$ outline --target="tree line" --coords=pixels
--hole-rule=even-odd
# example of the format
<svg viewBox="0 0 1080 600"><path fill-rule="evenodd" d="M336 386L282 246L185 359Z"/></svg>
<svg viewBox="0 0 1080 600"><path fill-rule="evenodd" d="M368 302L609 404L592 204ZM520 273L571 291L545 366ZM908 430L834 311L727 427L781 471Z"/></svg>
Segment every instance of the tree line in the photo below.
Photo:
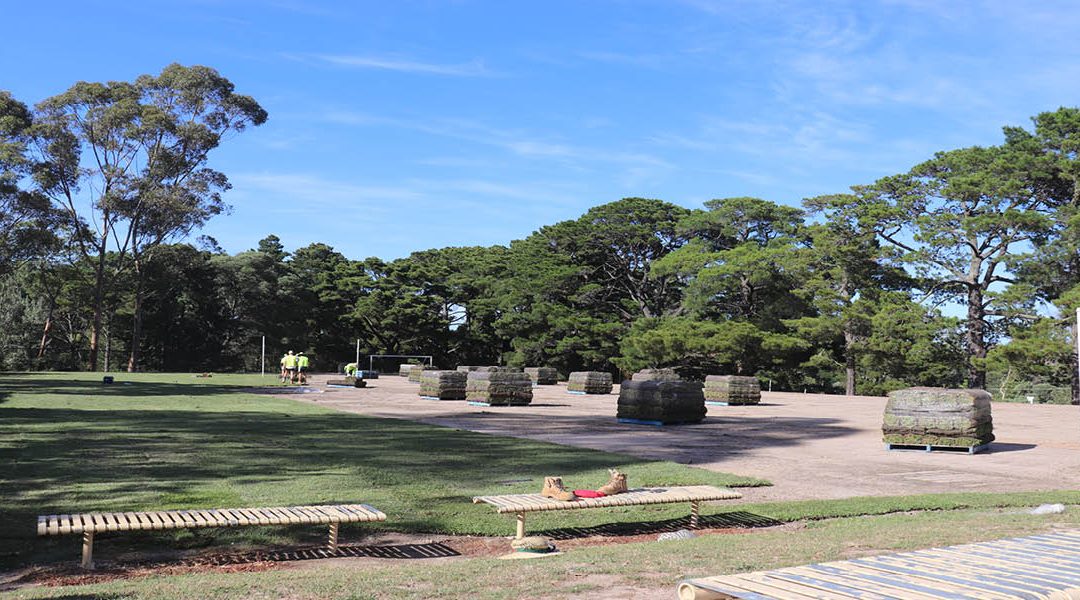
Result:
<svg viewBox="0 0 1080 600"><path fill-rule="evenodd" d="M1080 302L1080 109L1063 108L1035 116L1030 127L1006 127L1000 144L939 152L910 170L834 195L806 198L799 208L757 198L718 198L695 210L657 199L627 198L592 208L578 219L551 224L505 246L433 248L397 260L349 259L322 242L288 252L273 234L245 253L227 254L212 239L190 239L199 226L223 211L227 176L209 167L209 155L228 135L265 122L266 112L211 68L171 65L156 76L103 84L82 83L31 108L0 92L0 302L0 334L5 369L119 368L176 371L257 370L259 342L265 335L272 358L288 348L311 353L315 368L332 368L352 356L357 338L363 354L426 354L439 365L476 364L551 365L563 372L588 369L627 373L645 367L675 366L691 378L710 373L756 374L779 389L875 394L910 385L969 386L1007 393L1032 385L1077 391L1074 311Z"/></svg>

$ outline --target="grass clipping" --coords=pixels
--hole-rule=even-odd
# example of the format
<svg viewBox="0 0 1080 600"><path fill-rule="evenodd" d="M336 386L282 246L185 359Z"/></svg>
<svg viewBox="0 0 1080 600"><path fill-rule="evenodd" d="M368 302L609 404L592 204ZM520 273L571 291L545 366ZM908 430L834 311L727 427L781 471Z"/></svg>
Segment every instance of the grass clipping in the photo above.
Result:
<svg viewBox="0 0 1080 600"><path fill-rule="evenodd" d="M883 437L885 443L901 445L919 445L969 447L987 444L994 440L990 395L984 390L931 388L916 387L889 392L883 420Z"/></svg>
<svg viewBox="0 0 1080 600"><path fill-rule="evenodd" d="M555 385L558 381L558 370L552 367L526 367L524 371L531 379L535 385Z"/></svg>
<svg viewBox="0 0 1080 600"><path fill-rule="evenodd" d="M702 384L696 382L674 381L637 381L632 380L622 382L618 401L617 418L635 419L660 422L666 424L702 422L706 414L705 400L702 389Z"/></svg>
<svg viewBox="0 0 1080 600"><path fill-rule="evenodd" d="M582 392L588 394L608 394L612 391L613 383L611 374L606 372L586 371L584 372L574 372L570 373L567 386L567 391L578 392Z"/></svg>
<svg viewBox="0 0 1080 600"><path fill-rule="evenodd" d="M419 396L437 398L441 400L464 400L466 396L466 373L446 370L431 370L422 372L419 380L420 385Z"/></svg>
<svg viewBox="0 0 1080 600"><path fill-rule="evenodd" d="M706 377L704 388L705 401L725 403L731 405L748 405L759 404L761 399L760 384L756 377L748 376L724 375L710 375Z"/></svg>
<svg viewBox="0 0 1080 600"><path fill-rule="evenodd" d="M495 406L520 406L530 404L533 398L532 381L527 374L516 372L475 371L468 374L466 386L466 399L470 402L475 402Z"/></svg>

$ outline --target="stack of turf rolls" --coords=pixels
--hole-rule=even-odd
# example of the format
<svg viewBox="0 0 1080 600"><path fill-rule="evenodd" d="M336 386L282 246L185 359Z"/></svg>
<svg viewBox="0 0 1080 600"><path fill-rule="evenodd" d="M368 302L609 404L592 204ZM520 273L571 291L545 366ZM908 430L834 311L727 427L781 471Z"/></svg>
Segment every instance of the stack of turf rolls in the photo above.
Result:
<svg viewBox="0 0 1080 600"><path fill-rule="evenodd" d="M431 365L412 365L408 373L408 381L414 383L419 383L422 375L424 371L429 371L440 370L436 367Z"/></svg>
<svg viewBox="0 0 1080 600"><path fill-rule="evenodd" d="M888 444L906 445L961 447L973 447L989 443L994 440L990 395L984 390L916 387L889 392L884 415L883 430L884 442Z"/></svg>
<svg viewBox="0 0 1080 600"><path fill-rule="evenodd" d="M407 363L399 365L399 370L398 375L402 377L408 377L414 364Z"/></svg>
<svg viewBox="0 0 1080 600"><path fill-rule="evenodd" d="M340 379L329 379L326 384L329 386L348 386L360 388L366 387L366 382L363 378L359 378L351 376L347 376Z"/></svg>
<svg viewBox="0 0 1080 600"><path fill-rule="evenodd" d="M574 372L570 373L568 381L567 390L571 392L579 392L587 394L609 394L612 390L613 383L611 374L606 372L586 371L584 372Z"/></svg>
<svg viewBox="0 0 1080 600"><path fill-rule="evenodd" d="M697 423L702 421L706 414L705 401L701 383L681 381L644 381L628 380L621 383L617 411L617 418L656 422L664 424Z"/></svg>
<svg viewBox="0 0 1080 600"><path fill-rule="evenodd" d="M704 396L706 401L733 405L751 405L760 403L760 382L756 377L750 376L722 375L710 375L706 377L704 388Z"/></svg>
<svg viewBox="0 0 1080 600"><path fill-rule="evenodd" d="M674 369L670 368L649 368L640 370L630 378L634 381L680 381L681 379Z"/></svg>
<svg viewBox="0 0 1080 600"><path fill-rule="evenodd" d="M466 398L469 402L493 406L510 406L527 405L531 403L533 397L532 380L525 373L490 371L475 371L467 374L466 393Z"/></svg>
<svg viewBox="0 0 1080 600"><path fill-rule="evenodd" d="M459 371L439 370L428 370L421 373L419 395L423 397L434 398L441 400L464 400L466 396L466 386L467 374Z"/></svg>
<svg viewBox="0 0 1080 600"><path fill-rule="evenodd" d="M523 370L531 379L535 385L555 385L558 380L558 373L556 369L551 367L527 367Z"/></svg>
<svg viewBox="0 0 1080 600"><path fill-rule="evenodd" d="M502 366L457 366L457 371L466 373L477 372L521 372L521 368Z"/></svg>

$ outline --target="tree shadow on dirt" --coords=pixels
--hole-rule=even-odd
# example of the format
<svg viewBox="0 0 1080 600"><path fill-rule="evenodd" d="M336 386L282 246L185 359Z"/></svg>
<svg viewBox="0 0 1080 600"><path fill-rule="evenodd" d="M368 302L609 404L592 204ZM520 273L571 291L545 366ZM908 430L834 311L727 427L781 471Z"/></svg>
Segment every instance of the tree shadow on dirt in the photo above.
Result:
<svg viewBox="0 0 1080 600"><path fill-rule="evenodd" d="M482 409L472 412L458 412L422 418L424 422L585 447L687 464L721 461L766 448L797 447L809 440L829 439L855 435L861 431L837 418L778 417L754 418L727 416L707 416L703 423L663 427L619 423L615 417L589 415L583 416L543 415L515 412L513 408L500 408L495 410Z"/></svg>

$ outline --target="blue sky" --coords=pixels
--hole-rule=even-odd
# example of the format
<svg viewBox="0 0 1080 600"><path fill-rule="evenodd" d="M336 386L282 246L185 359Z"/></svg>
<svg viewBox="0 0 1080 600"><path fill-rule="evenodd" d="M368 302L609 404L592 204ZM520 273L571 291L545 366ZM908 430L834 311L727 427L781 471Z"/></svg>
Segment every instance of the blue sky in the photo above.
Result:
<svg viewBox="0 0 1080 600"><path fill-rule="evenodd" d="M79 81L129 80L172 63L212 65L270 112L268 123L227 141L211 158L211 165L230 176L232 215L217 218L204 230L231 252L244 251L272 232L290 248L324 241L351 258L405 256L411 251L443 246L505 244L544 225L576 217L590 207L628 196L653 197L696 208L710 198L750 195L790 204L905 170L939 150L999 142L1001 125L1026 125L1037 112L1080 104L1080 13L1073 2L941 2L930 0L784 2L713 0L315 2L311 1L147 0L140 2L69 2L5 3L5 34L0 40L0 86L31 105Z"/></svg>

